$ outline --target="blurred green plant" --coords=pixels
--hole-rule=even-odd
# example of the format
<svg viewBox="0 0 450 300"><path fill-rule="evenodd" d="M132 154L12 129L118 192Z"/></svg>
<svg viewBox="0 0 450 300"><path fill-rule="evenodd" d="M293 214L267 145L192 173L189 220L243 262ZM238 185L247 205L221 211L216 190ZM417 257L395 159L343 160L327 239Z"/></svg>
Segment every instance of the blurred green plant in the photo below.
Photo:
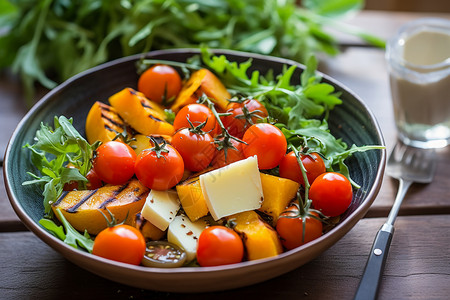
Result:
<svg viewBox="0 0 450 300"><path fill-rule="evenodd" d="M295 0L80 0L76 1L64 0L0 0L0 68L11 67L13 72L21 76L27 98L31 99L36 81L48 88L53 88L59 83L84 70L112 59L156 49L207 46L211 48L226 48L289 58L304 63L310 55L321 52L331 56L338 53L336 40L322 28L330 23L333 27L360 37L369 43L383 47L385 42L357 29L342 25L337 18L360 9L364 5L364 0L304 0L301 7Z"/></svg>

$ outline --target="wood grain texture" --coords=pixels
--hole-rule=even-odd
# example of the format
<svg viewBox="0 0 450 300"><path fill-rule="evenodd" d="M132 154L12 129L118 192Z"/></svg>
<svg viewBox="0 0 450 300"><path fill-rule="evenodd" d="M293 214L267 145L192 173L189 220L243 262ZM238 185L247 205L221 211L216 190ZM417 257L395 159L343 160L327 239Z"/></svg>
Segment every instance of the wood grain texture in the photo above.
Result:
<svg viewBox="0 0 450 300"><path fill-rule="evenodd" d="M289 273L269 281L248 287L217 293L191 294L181 294L157 292L133 288L101 278L73 265L29 232L13 233L0 233L0 294L3 299L27 299L32 297L39 299L91 299L96 295L106 299L241 299L245 297L268 299L352 299L362 273L373 238L385 218L372 218L362 220L340 241L313 261ZM420 216L400 217L396 223L396 228L381 287L380 299L445 299L450 291L448 280L450 276L450 251L442 251L450 242L450 219L445 214L431 218Z"/></svg>

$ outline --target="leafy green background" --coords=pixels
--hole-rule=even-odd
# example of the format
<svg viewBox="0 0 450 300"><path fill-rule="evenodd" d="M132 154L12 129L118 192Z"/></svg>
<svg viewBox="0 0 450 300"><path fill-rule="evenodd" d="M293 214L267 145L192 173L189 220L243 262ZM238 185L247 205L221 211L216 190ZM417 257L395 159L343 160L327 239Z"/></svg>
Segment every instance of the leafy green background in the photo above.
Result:
<svg viewBox="0 0 450 300"><path fill-rule="evenodd" d="M82 71L112 59L156 49L207 46L211 48L223 48L246 51L289 58L304 63L310 55L321 52L331 55L338 53L336 42L323 28L327 23L346 31L345 27L335 26L339 17L361 9L364 4L364 0L304 0L301 5L294 0L80 0L76 1L64 0L0 0L0 68L12 67L13 72L20 75L29 99L33 92L34 85L36 81L48 88L52 88L57 84ZM371 43L382 46L383 42L369 34L352 29L352 33Z"/></svg>

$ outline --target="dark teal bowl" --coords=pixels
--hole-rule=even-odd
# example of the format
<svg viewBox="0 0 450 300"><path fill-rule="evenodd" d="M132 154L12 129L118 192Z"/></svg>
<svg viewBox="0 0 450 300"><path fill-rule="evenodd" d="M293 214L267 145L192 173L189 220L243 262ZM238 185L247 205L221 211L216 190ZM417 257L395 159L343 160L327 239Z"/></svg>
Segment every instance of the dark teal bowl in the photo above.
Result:
<svg viewBox="0 0 450 300"><path fill-rule="evenodd" d="M19 217L27 227L45 242L74 263L94 273L118 282L141 288L173 292L201 292L222 290L244 286L263 281L291 271L316 257L335 243L343 236L365 215L380 189L385 166L386 154L385 150L374 150L355 154L346 161L349 167L352 179L362 187L355 193L351 205L337 225L331 230L318 239L296 249L284 253L276 257L219 267L162 269L133 266L104 259L75 249L65 244L49 233L38 224L44 212L41 190L35 186L22 186L22 182L30 179L26 172L33 169L28 152L21 148L27 143L31 143L41 122L52 124L54 116L63 115L74 118L74 125L80 133L84 133L84 122L90 108L95 101L106 101L108 97L126 87L136 87L138 77L135 64L142 56L138 55L116 60L99 66L75 76L51 91L36 104L21 121L11 137L5 156L3 168L6 188L11 204ZM343 104L335 108L330 115L329 124L331 132L349 145L384 145L382 134L375 118L368 108L354 93L332 78L322 74L324 82L331 84L342 94ZM298 78L305 66L290 60L234 51L220 50L216 54L225 54L230 61L242 62L252 58L252 68L260 70L262 74L271 69L277 74L281 72L284 65L296 65L298 68L293 78ZM144 55L148 58L185 62L187 58L199 53L196 49L175 49L150 52Z"/></svg>

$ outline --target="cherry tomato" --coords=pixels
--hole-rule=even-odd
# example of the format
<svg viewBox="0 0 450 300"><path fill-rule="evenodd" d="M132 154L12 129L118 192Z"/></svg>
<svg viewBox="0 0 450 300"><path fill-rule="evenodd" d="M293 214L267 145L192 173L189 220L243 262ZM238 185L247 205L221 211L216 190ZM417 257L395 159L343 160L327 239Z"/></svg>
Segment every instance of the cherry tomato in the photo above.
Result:
<svg viewBox="0 0 450 300"><path fill-rule="evenodd" d="M232 114L221 118L224 126L231 135L239 138L243 137L244 133L250 125L255 124L260 118L264 118L268 116L268 113L265 107L258 101L254 99L245 99L242 103L232 102L227 106L227 112ZM250 118L251 124L247 119L247 117Z"/></svg>
<svg viewBox="0 0 450 300"><path fill-rule="evenodd" d="M309 196L315 209L320 210L325 215L331 217L337 216L343 213L350 206L353 196L351 182L342 174L334 172L327 172L318 176L311 185L309 192Z"/></svg>
<svg viewBox="0 0 450 300"><path fill-rule="evenodd" d="M214 139L207 133L196 133L187 128L185 128L176 132L171 141L172 146L179 152L183 159L185 167L190 171L197 172L203 170L210 164L215 152Z"/></svg>
<svg viewBox="0 0 450 300"><path fill-rule="evenodd" d="M280 177L287 178L297 182L304 186L304 182L300 167L294 152L292 151L284 156L279 165L279 171ZM309 184L312 184L316 177L327 171L323 160L318 153L311 153L306 155L304 154L300 154L300 158L304 167L305 167L307 177Z"/></svg>
<svg viewBox="0 0 450 300"><path fill-rule="evenodd" d="M92 253L99 256L116 261L127 263L135 265L139 265L143 259L146 249L145 239L139 230L129 225L117 225L115 226L106 228L97 235L95 239Z"/></svg>
<svg viewBox="0 0 450 300"><path fill-rule="evenodd" d="M101 180L107 183L116 185L126 183L134 174L134 167L136 159L136 153L132 148L123 142L115 141L108 141L97 148L95 157L93 163L93 167L95 172Z"/></svg>
<svg viewBox="0 0 450 300"><path fill-rule="evenodd" d="M98 176L98 175L93 168L87 173L86 177L88 180L88 182L86 186L88 190L92 190L97 189L103 186L103 184L101 180Z"/></svg>
<svg viewBox="0 0 450 300"><path fill-rule="evenodd" d="M316 219L311 216L291 218L287 218L290 216L296 216L299 210L294 204L288 208L286 212L282 213L280 217L277 222L276 227L277 232L280 237L281 242L284 247L289 250L293 249L320 237L322 234L323 227L322 222ZM310 212L311 215L318 217L318 214L314 212ZM303 217L305 220L304 236L303 233Z"/></svg>
<svg viewBox="0 0 450 300"><path fill-rule="evenodd" d="M144 94L150 100L158 103L165 104L171 99L177 96L181 89L182 85L181 77L175 69L170 66L166 65L155 65L150 68L143 73L140 77L138 81L138 90Z"/></svg>
<svg viewBox="0 0 450 300"><path fill-rule="evenodd" d="M225 151L224 149L218 150L216 148L214 156L211 163L211 166L215 168L220 168L237 161L245 159L245 157L242 151L242 143L239 142L235 140L231 139L231 144L237 149L229 148L226 150L227 154L225 159Z"/></svg>
<svg viewBox="0 0 450 300"><path fill-rule="evenodd" d="M182 108L176 115L174 121L174 129L178 130L182 128L189 128L191 127L187 119L195 126L197 126L206 121L207 121L206 125L201 129L205 132L208 132L214 129L216 125L216 120L213 113L206 105L200 104L194 103L196 104L190 104Z"/></svg>
<svg viewBox="0 0 450 300"><path fill-rule="evenodd" d="M184 172L184 164L183 159L176 149L169 145L165 145L164 147L168 152L161 151L159 155L157 150L154 148L144 150L137 156L135 167L135 172L137 177L142 184L151 189L160 190L165 190L173 187L182 179Z"/></svg>
<svg viewBox="0 0 450 300"><path fill-rule="evenodd" d="M257 155L259 169L270 169L277 166L286 153L287 147L287 141L280 129L268 123L257 123L248 128L244 135L242 140L247 143L242 145L244 156L247 158L254 155Z"/></svg>
<svg viewBox="0 0 450 300"><path fill-rule="evenodd" d="M244 248L242 240L236 232L231 229L224 226L211 226L202 231L198 239L197 258L198 263L203 267L210 266L216 266L237 263L242 261L244 253Z"/></svg>

